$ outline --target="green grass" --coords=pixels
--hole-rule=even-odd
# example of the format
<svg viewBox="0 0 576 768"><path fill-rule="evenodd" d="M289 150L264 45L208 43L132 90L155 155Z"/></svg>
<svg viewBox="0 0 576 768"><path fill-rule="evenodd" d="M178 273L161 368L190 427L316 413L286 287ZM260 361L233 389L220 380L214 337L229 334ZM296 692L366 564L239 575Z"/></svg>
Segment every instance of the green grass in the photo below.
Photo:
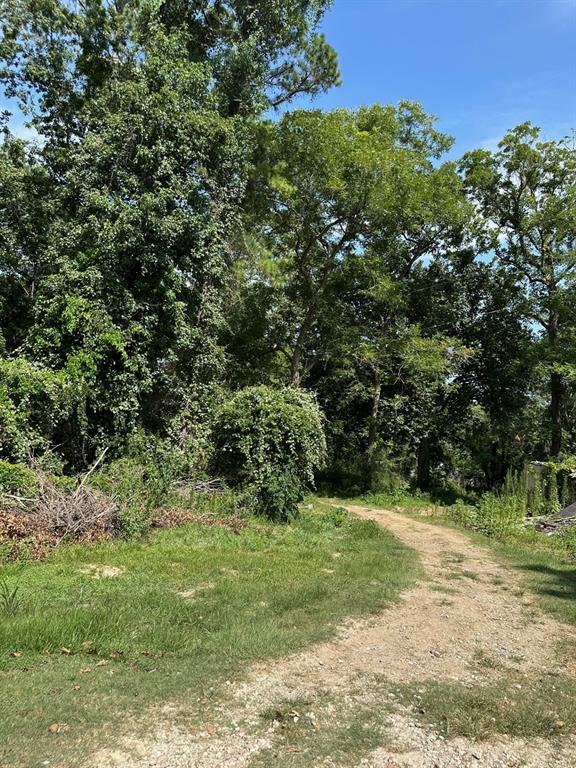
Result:
<svg viewBox="0 0 576 768"><path fill-rule="evenodd" d="M113 743L126 728L133 728L152 702L181 701L208 707L224 680L240 676L253 660L283 656L313 642L324 640L346 616L376 613L397 597L420 573L417 556L375 523L358 520L340 511L307 507L298 522L286 527L253 520L239 534L219 527L190 526L162 530L139 542L117 541L91 546L65 546L56 551L45 561L0 569L7 585L19 585L17 610L0 615L0 718L2 722L0 765L35 766L56 756L71 768L99 742ZM115 568L117 575L95 578L95 567ZM61 726L57 734L49 733L51 723Z"/></svg>
<svg viewBox="0 0 576 768"><path fill-rule="evenodd" d="M446 737L461 736L478 740L484 740L499 735L533 738L538 736L548 738L576 731L576 681L572 678L557 676L545 676L535 679L522 676L508 676L493 685L470 687L460 685L424 682L414 686L401 688L405 701L413 706L413 710L422 722L432 727Z"/></svg>
<svg viewBox="0 0 576 768"><path fill-rule="evenodd" d="M576 680L572 677L553 675L530 676L508 673L492 684L475 686L422 680L407 684L393 684L382 675L366 675L357 681L362 687L362 703L373 702L376 715L373 727L382 737L386 737L386 719L391 710L395 709L447 738L463 737L479 741L487 740L499 735L523 738L543 737L548 739L576 732ZM476 660L479 666L493 670L497 667L492 659L479 654ZM363 745L359 741L356 748L361 749Z"/></svg>
<svg viewBox="0 0 576 768"><path fill-rule="evenodd" d="M346 768L358 764L364 755L381 744L385 737L384 709L382 705L370 706L361 697L353 694L345 700L331 693L322 692L311 700L293 699L278 704L262 714L263 726L272 728L271 746L260 751L250 764L250 768L307 768L322 765Z"/></svg>
<svg viewBox="0 0 576 768"><path fill-rule="evenodd" d="M262 714L262 724L271 740L270 747L261 751L250 764L250 768L303 768L326 765L348 768L359 763L374 748L394 741L388 729L388 716L396 711L447 738L464 737L474 741L482 741L501 735L524 738L544 737L548 739L576 732L576 682L573 678L560 676L531 676L508 674L492 684L472 687L455 683L442 683L424 680L408 684L393 684L383 675L360 675L351 688L342 694L322 692L307 699L292 699L278 703ZM476 660L479 667L494 670L498 665L494 660L479 653Z"/></svg>
<svg viewBox="0 0 576 768"><path fill-rule="evenodd" d="M496 556L504 560L521 574L527 589L538 598L539 603L543 609L565 623L576 624L576 564L572 562L546 537L542 537L544 541L534 540L532 535L498 542L489 540L490 547Z"/></svg>

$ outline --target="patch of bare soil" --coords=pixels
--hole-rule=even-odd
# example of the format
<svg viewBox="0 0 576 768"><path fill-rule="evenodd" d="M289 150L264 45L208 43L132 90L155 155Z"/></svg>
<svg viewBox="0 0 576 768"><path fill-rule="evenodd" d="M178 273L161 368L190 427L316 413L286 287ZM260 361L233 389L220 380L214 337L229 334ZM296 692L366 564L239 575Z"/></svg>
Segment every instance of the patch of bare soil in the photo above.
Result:
<svg viewBox="0 0 576 768"><path fill-rule="evenodd" d="M114 578L119 576L126 571L124 567L119 567L106 565L90 564L86 564L79 569L82 574L90 576L95 579L108 578Z"/></svg>
<svg viewBox="0 0 576 768"><path fill-rule="evenodd" d="M333 640L281 661L255 665L244 682L231 686L232 703L221 711L217 725L192 731L171 726L169 714L157 718L153 734L130 741L120 752L101 752L91 758L90 764L108 768L177 768L248 768L262 749L274 743L274 724L263 733L261 714L281 701L314 698L316 691L329 691L341 702L346 702L359 679L376 673L392 683L436 681L473 687L489 684L509 674L569 674L556 653L558 643L576 639L574 630L541 613L530 597L522 597L517 573L496 561L461 533L402 516L394 512L350 506L352 513L377 521L420 554L428 580L403 595L403 601L368 622L349 622ZM576 739L567 737L553 743L539 738L527 739L504 737L480 743L461 738L448 739L419 724L408 708L398 705L391 712L382 706L387 741L359 764L364 768L555 768L573 768ZM312 768L334 762L310 763ZM345 768L357 768L356 760ZM490 661L485 665L477 663L483 659Z"/></svg>

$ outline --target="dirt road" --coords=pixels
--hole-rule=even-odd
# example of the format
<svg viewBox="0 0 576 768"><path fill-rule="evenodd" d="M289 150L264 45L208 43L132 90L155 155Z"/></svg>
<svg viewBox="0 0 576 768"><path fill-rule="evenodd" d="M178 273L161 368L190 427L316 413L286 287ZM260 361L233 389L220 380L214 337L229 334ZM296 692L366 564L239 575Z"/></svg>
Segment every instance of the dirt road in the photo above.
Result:
<svg viewBox="0 0 576 768"><path fill-rule="evenodd" d="M445 736L419 720L413 708L394 695L394 685L439 683L472 688L490 685L509 677L535 682L545 676L574 674L559 660L558 642L575 642L575 631L542 613L531 598L519 588L519 574L501 564L461 533L396 513L350 505L351 512L378 522L420 554L426 577L416 588L404 594L402 602L369 621L344 625L332 641L280 661L255 665L242 683L230 684L226 704L205 723L176 727L170 710L160 711L150 734L127 741L121 750L101 752L91 758L91 765L120 768L258 768L266 766L342 766L346 768L535 768L574 768L576 740L569 736L551 740L502 736L483 742ZM346 758L346 748L334 741L340 719L344 730L354 712L378 716L382 724L381 743L374 743L358 757L354 741ZM287 732L301 719L309 725L300 745ZM278 708L278 715L263 719L262 714ZM357 738L366 745L366 733Z"/></svg>

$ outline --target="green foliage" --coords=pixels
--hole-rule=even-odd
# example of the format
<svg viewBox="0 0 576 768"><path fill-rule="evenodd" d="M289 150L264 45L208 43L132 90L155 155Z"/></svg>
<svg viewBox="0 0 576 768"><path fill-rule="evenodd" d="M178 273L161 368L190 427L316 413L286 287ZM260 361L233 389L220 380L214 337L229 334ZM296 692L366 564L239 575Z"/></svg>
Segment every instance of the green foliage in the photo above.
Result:
<svg viewBox="0 0 576 768"><path fill-rule="evenodd" d="M543 483L540 474L532 469L529 476L531 481L531 488L529 495L528 508L532 516L537 517L543 514L545 510L544 505Z"/></svg>
<svg viewBox="0 0 576 768"><path fill-rule="evenodd" d="M17 495L25 497L34 496L38 489L38 485L34 474L27 466L18 463L14 464L0 458L0 494L4 493Z"/></svg>
<svg viewBox="0 0 576 768"><path fill-rule="evenodd" d="M171 485L181 472L183 464L183 458L180 452L169 443L152 436L140 434L133 438L129 445L127 454L111 462L94 474L90 480L91 484L117 501L118 505L116 524L119 530L128 537L136 537L148 531L154 510L168 499Z"/></svg>
<svg viewBox="0 0 576 768"><path fill-rule="evenodd" d="M548 475L546 479L546 513L552 515L553 515L560 511L561 507L559 497L556 467L551 466L548 471Z"/></svg>
<svg viewBox="0 0 576 768"><path fill-rule="evenodd" d="M59 423L64 419L70 407L70 392L63 375L21 358L0 359L0 456L17 461L25 459L35 452L41 452L47 449Z"/></svg>
<svg viewBox="0 0 576 768"><path fill-rule="evenodd" d="M314 482L314 472L322 466L325 456L325 443L321 414L314 399L309 393L291 388L276 390L266 387L251 387L236 393L221 408L214 427L216 447L215 467L229 483L252 494L257 511L273 519L287 520L295 516L298 503Z"/></svg>
<svg viewBox="0 0 576 768"><path fill-rule="evenodd" d="M512 534L518 531L526 516L526 496L519 494L510 495L490 493L486 493L480 499L474 521L474 528L487 535L501 537Z"/></svg>
<svg viewBox="0 0 576 768"><path fill-rule="evenodd" d="M202 0L191 14L184 13L178 2L71 5L64 0L52 0L42 5L26 0L2 10L0 73L7 94L24 109L42 140L36 145L22 142L5 130L0 146L0 351L10 356L0 371L0 454L17 460L56 444L71 468L85 468L103 446L125 442L142 428L204 453L215 387L222 383L224 354L219 342L230 281L230 243L238 230L255 118L268 106L286 103L300 92L315 95L339 80L335 53L317 31L326 0L215 3ZM64 389L72 399L62 414L58 389ZM18 373L21 381L3 383Z"/></svg>
<svg viewBox="0 0 576 768"><path fill-rule="evenodd" d="M468 505L461 501L448 508L448 516L459 525L475 530L485 535L500 538L511 536L518 532L525 518L525 501L522 497L501 495L491 492L482 495L477 505Z"/></svg>
<svg viewBox="0 0 576 768"><path fill-rule="evenodd" d="M573 499L572 483L568 472L565 471L561 473L561 485L559 497L561 507L563 508L567 507L572 503Z"/></svg>
<svg viewBox="0 0 576 768"><path fill-rule="evenodd" d="M574 314L569 306L576 279L576 261L574 257L574 233L576 229L576 150L570 137L557 141L545 141L540 138L540 129L528 122L518 126L506 134L499 144L497 151L477 150L466 154L461 165L469 192L476 201L484 219L486 245L493 248L499 261L520 285L525 286L527 297L526 312L541 330L541 358L545 372L548 403L546 439L540 442L551 456L557 457L562 450L565 437L564 413L566 396L564 375L570 370L566 340L572 337Z"/></svg>
<svg viewBox="0 0 576 768"><path fill-rule="evenodd" d="M121 534L128 538L136 538L147 533L150 527L151 519L151 511L149 507L145 502L141 503L136 499L130 499L122 502L115 519L115 524Z"/></svg>
<svg viewBox="0 0 576 768"><path fill-rule="evenodd" d="M233 490L228 487L220 491L215 492L189 491L185 497L185 505L196 513L214 518L247 517L249 511L250 499L244 497L242 493Z"/></svg>
<svg viewBox="0 0 576 768"><path fill-rule="evenodd" d="M260 384L281 390L287 384L314 392L326 418L327 464L323 482L351 493L396 492L413 481L423 492L450 481L478 492L500 488L510 467L576 450L576 344L575 303L576 159L569 140L545 141L528 122L508 132L495 151L475 150L458 162L443 161L453 142L418 103L376 104L355 110L284 109L276 121L267 110L286 105L299 94L314 96L340 81L336 54L318 30L330 0L197 0L190 9L182 0L71 3L66 0L21 0L1 5L0 78L5 96L24 111L39 139L28 142L11 135L9 114L0 116L0 456L12 462L53 461L59 472L85 471L105 447L113 456L136 458L132 444L143 433L172 444L193 476L204 476L211 462L213 423L225 393ZM311 475L292 457L286 465L274 458L268 469L250 467L255 479L232 478L243 490L245 503L288 519ZM529 497L537 512L554 511L575 493L560 466L558 476ZM158 501L169 483L170 462L139 459L146 467L147 494ZM125 528L145 527L134 510Z"/></svg>
<svg viewBox="0 0 576 768"><path fill-rule="evenodd" d="M474 506L466 504L461 500L457 500L454 505L449 508L449 516L457 524L467 528L475 528L476 525L478 509Z"/></svg>
<svg viewBox="0 0 576 768"><path fill-rule="evenodd" d="M499 538L504 538L518 534L521 530L529 508L528 504L527 473L510 470L500 491L483 493L474 504L466 503L462 498L447 507L447 515L457 524L477 531L487 536Z"/></svg>
<svg viewBox="0 0 576 768"><path fill-rule="evenodd" d="M289 466L288 468L272 467L268 468L259 474L259 479L249 484L246 497L246 505L250 510L251 506L257 514L263 514L272 519L285 522L290 521L296 516L299 502L303 499L306 491L310 488L310 484L304 484L295 469Z"/></svg>

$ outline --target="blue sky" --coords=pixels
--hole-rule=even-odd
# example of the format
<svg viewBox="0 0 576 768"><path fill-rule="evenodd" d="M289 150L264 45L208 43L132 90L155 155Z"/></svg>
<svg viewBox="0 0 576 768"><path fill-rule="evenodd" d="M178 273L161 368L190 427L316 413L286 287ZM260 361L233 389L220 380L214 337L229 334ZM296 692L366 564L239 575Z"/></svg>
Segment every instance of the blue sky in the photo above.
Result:
<svg viewBox="0 0 576 768"><path fill-rule="evenodd" d="M541 127L546 138L558 138L576 127L576 0L336 0L322 23L322 30L339 55L343 85L314 100L311 105L324 108L353 107L373 102L394 103L401 99L419 100L427 111L439 117L439 127L457 139L452 155L457 155L477 146L493 148L508 128L528 119Z"/></svg>
<svg viewBox="0 0 576 768"><path fill-rule="evenodd" d="M300 106L354 107L375 102L394 103L402 99L418 100L427 111L439 117L439 127L457 139L451 155L456 156L476 146L493 148L508 128L528 119L542 127L545 138L560 138L576 126L576 0L336 0L323 21L322 30L339 55L343 84L311 102L302 99ZM21 135L26 135L21 116L15 115L14 126ZM7 103L0 98L0 108Z"/></svg>

